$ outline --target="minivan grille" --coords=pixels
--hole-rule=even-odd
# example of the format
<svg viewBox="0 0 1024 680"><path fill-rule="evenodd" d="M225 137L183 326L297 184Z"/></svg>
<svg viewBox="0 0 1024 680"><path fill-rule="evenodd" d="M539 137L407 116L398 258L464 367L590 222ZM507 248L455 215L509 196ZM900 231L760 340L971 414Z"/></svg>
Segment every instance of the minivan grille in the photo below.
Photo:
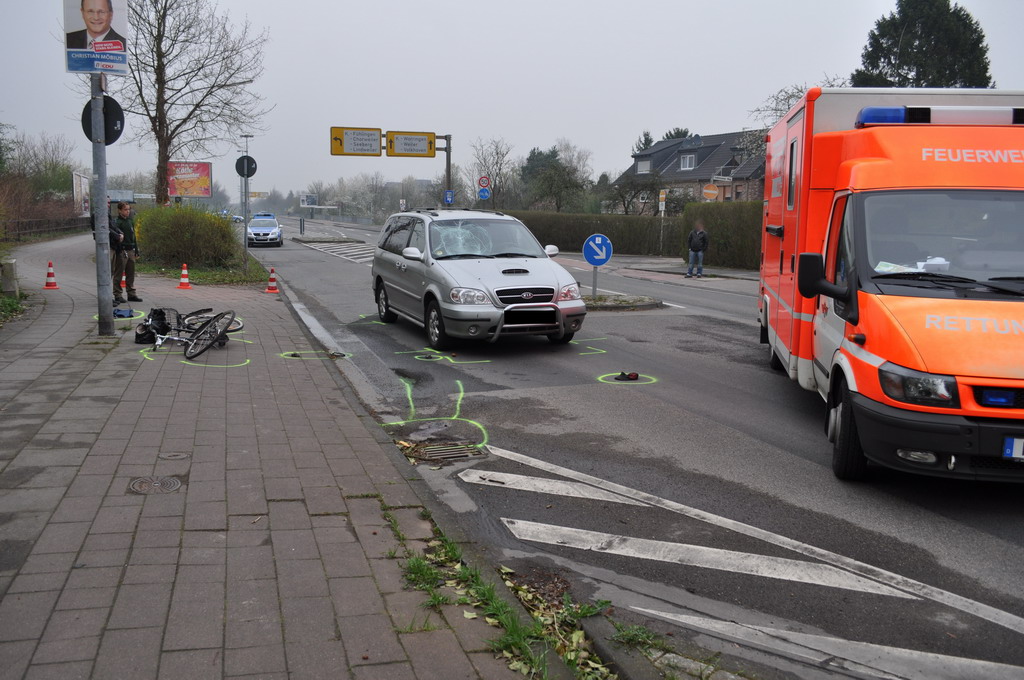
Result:
<svg viewBox="0 0 1024 680"><path fill-rule="evenodd" d="M554 296L554 292L553 288L547 287L527 287L525 288L511 288L497 289L495 292L500 302L504 305L527 303L538 303L551 302Z"/></svg>

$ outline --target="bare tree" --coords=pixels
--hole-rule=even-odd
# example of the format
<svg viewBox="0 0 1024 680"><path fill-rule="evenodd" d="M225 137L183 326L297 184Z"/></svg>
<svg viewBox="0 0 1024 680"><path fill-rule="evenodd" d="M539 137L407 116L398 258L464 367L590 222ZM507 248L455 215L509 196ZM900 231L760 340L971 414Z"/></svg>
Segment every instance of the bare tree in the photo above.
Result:
<svg viewBox="0 0 1024 680"><path fill-rule="evenodd" d="M771 94L756 107L749 111L750 117L759 123L765 128L772 128L806 92L811 87L805 83L786 86ZM816 86L821 87L849 87L849 80L844 77L825 74L823 78Z"/></svg>
<svg viewBox="0 0 1024 680"><path fill-rule="evenodd" d="M485 141L479 138L471 144L474 154L473 166L469 171L471 175L476 172L480 176L486 176L490 178L491 201L495 208L506 208L507 195L519 174L519 169L513 162L511 158L512 147L503 138L494 138ZM470 178L470 182L473 187L476 183L475 178Z"/></svg>
<svg viewBox="0 0 1024 680"><path fill-rule="evenodd" d="M149 126L133 135L134 140L153 142L157 150L155 195L159 205L168 199L167 163L174 156L209 157L215 143L237 139L240 134L260 130L259 121L270 110L262 106L262 98L249 87L263 74L263 47L268 39L267 30L253 36L249 22L235 23L226 15L218 15L212 0L134 0L128 4L129 23L136 39L129 41L129 76L122 85L121 98L125 112L145 117Z"/></svg>

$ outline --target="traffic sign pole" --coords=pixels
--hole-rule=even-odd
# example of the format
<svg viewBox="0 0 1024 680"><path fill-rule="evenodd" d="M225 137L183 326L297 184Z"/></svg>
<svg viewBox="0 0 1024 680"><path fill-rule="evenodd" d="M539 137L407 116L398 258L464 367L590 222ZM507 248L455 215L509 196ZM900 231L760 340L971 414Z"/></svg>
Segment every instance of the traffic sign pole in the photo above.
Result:
<svg viewBox="0 0 1024 680"><path fill-rule="evenodd" d="M594 267L593 271L592 296L596 298L597 294L597 273L598 267L605 264L611 259L613 251L612 244L609 238L602 234L594 234L587 238L583 246L583 253L585 260Z"/></svg>

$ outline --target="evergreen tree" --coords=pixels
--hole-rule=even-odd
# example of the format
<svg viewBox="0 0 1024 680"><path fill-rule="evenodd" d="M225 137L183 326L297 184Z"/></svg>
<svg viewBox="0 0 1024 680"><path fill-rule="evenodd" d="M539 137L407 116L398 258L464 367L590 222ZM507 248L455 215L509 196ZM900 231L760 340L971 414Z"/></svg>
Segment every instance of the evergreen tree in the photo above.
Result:
<svg viewBox="0 0 1024 680"><path fill-rule="evenodd" d="M850 75L853 87L959 87L980 88L995 87L989 72L988 48L981 27L967 11L949 0L897 0L896 11L878 20L862 53L862 67Z"/></svg>
<svg viewBox="0 0 1024 680"><path fill-rule="evenodd" d="M649 131L645 129L639 137L633 148L633 154L635 155L644 151L650 148L654 145L654 140Z"/></svg>
<svg viewBox="0 0 1024 680"><path fill-rule="evenodd" d="M662 138L662 141L673 139L683 139L691 136L688 128L676 127L665 133Z"/></svg>

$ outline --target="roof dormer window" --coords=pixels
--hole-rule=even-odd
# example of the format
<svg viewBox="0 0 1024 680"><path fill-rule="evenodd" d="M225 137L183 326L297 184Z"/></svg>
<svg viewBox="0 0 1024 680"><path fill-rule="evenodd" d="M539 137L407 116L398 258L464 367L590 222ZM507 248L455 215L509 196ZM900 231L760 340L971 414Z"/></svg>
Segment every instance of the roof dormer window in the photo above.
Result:
<svg viewBox="0 0 1024 680"><path fill-rule="evenodd" d="M637 174L649 174L651 171L651 160L647 160L643 161L637 161Z"/></svg>
<svg viewBox="0 0 1024 680"><path fill-rule="evenodd" d="M696 163L696 159L695 155L682 155L680 158L680 170L694 170Z"/></svg>

